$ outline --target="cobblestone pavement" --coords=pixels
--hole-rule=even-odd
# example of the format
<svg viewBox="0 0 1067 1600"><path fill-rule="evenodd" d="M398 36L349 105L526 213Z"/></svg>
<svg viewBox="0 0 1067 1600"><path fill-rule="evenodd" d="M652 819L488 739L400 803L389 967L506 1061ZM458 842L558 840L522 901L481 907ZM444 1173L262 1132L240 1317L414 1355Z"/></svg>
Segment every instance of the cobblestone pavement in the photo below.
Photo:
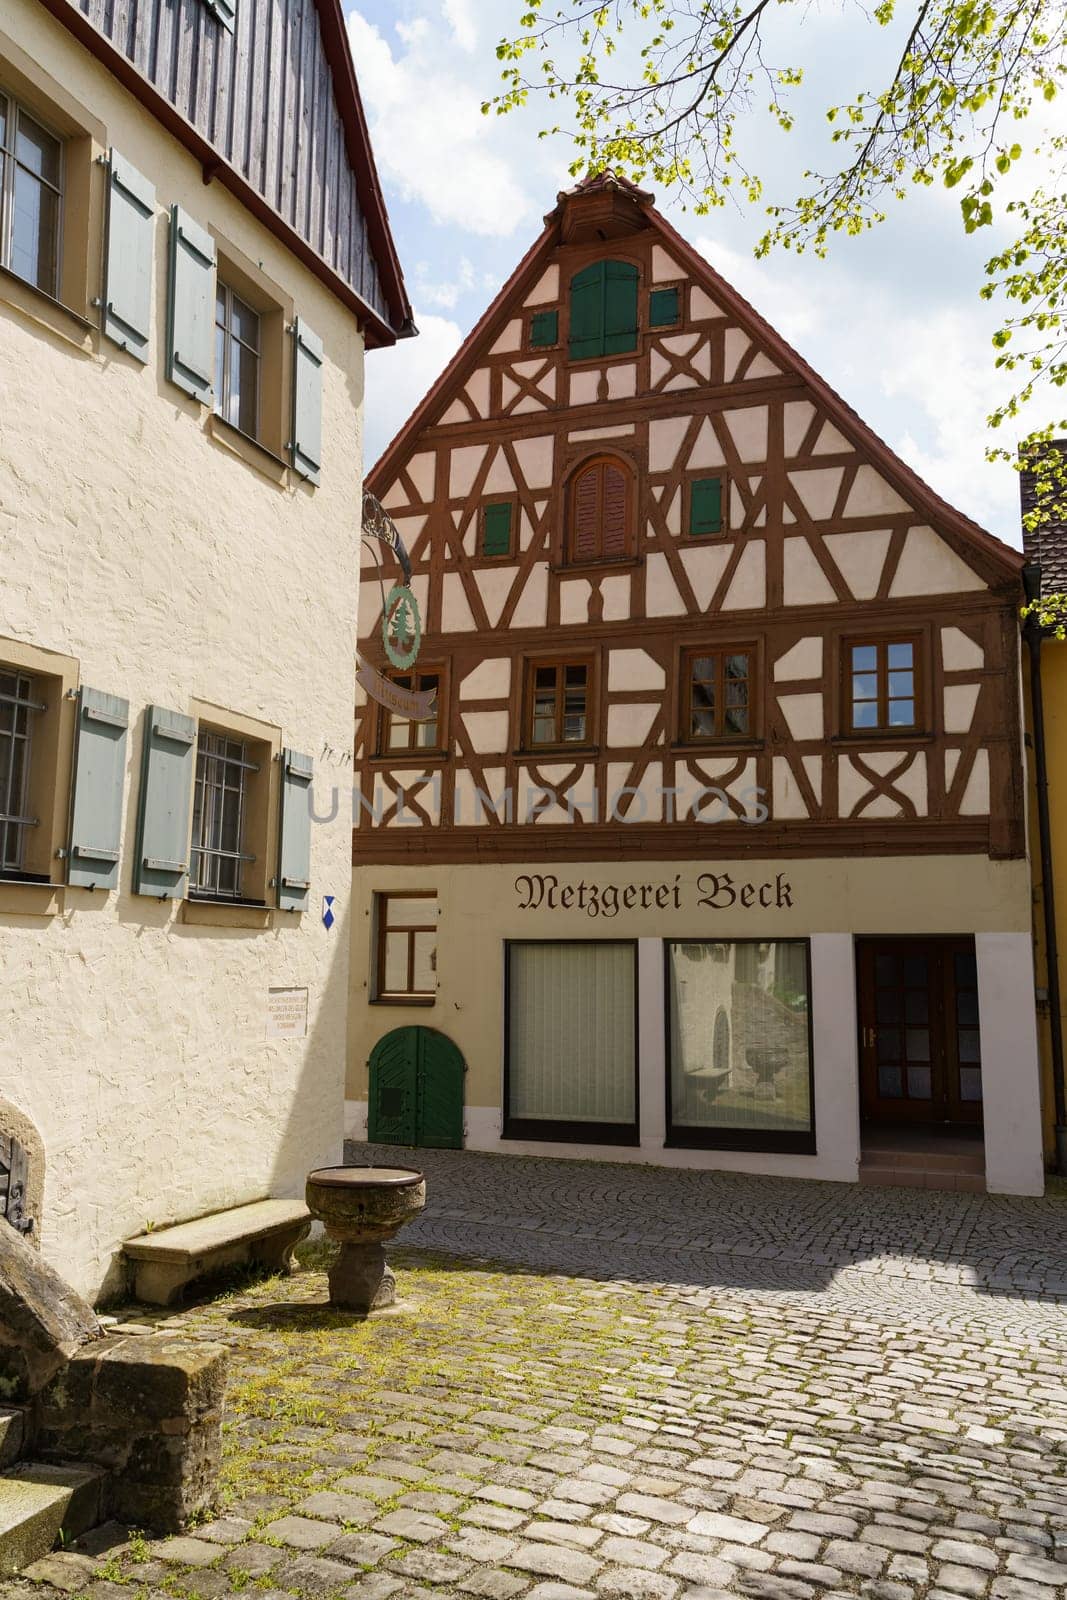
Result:
<svg viewBox="0 0 1067 1600"><path fill-rule="evenodd" d="M360 1323L328 1309L319 1247L302 1271L157 1319L233 1349L222 1507L217 1519L171 1541L128 1540L101 1554L54 1556L3 1592L14 1600L49 1600L55 1587L95 1600L180 1596L209 1600L254 1589L262 1600L424 1600L440 1595L505 1600L845 1600L1067 1600L1067 1311L1048 1289L1063 1290L1066 1204L779 1182L419 1151L434 1199L396 1258L404 1309Z"/></svg>

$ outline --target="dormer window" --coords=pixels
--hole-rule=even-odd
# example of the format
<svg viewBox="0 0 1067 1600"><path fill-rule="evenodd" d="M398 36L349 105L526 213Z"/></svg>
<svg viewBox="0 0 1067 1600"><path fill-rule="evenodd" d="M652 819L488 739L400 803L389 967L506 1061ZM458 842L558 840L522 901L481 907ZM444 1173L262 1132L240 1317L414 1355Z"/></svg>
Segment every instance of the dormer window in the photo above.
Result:
<svg viewBox="0 0 1067 1600"><path fill-rule="evenodd" d="M632 264L615 260L594 262L571 278L569 316L569 352L572 360L617 355L636 351L638 338L638 268Z"/></svg>
<svg viewBox="0 0 1067 1600"><path fill-rule="evenodd" d="M603 456L588 462L578 470L571 482L569 501L568 532L568 552L571 563L624 560L632 556L633 476L629 467L616 457Z"/></svg>

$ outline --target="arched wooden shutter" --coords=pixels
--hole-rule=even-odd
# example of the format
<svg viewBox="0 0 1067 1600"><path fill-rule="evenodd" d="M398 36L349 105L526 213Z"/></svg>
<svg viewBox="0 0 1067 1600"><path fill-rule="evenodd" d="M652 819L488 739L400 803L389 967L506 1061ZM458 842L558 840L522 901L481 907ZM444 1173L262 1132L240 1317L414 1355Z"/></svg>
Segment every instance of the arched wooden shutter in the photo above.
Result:
<svg viewBox="0 0 1067 1600"><path fill-rule="evenodd" d="M574 481L571 504L570 557L574 562L622 559L630 554L630 472L621 462L607 457L588 464Z"/></svg>
<svg viewBox="0 0 1067 1600"><path fill-rule="evenodd" d="M593 464L582 472L575 484L573 502L572 558L577 561L596 559L599 553L599 464Z"/></svg>
<svg viewBox="0 0 1067 1600"><path fill-rule="evenodd" d="M627 476L618 464L605 461L602 469L601 553L604 558L623 557L628 553L628 485Z"/></svg>

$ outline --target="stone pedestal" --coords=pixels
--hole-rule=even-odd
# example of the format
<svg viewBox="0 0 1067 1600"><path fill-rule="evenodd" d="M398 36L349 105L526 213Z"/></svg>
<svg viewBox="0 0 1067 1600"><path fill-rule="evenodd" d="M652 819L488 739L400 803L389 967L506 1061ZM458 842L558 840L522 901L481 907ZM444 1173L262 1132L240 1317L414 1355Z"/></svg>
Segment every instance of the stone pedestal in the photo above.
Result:
<svg viewBox="0 0 1067 1600"><path fill-rule="evenodd" d="M396 1302L395 1278L386 1261L384 1242L421 1211L425 1204L425 1182L420 1172L403 1168L336 1167L316 1170L307 1177L306 1198L308 1209L323 1223L328 1237L340 1244L339 1254L329 1273L330 1304L367 1316Z"/></svg>

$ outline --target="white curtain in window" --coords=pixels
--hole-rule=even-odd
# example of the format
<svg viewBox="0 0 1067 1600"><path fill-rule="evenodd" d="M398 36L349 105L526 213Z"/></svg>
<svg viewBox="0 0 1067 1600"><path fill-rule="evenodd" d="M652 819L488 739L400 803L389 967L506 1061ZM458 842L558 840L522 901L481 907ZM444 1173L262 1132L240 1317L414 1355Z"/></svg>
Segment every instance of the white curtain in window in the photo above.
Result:
<svg viewBox="0 0 1067 1600"><path fill-rule="evenodd" d="M633 1124L635 1120L635 1026L634 951L632 945L591 942L566 944L514 944L510 950L509 1086L510 1116L517 1118Z"/></svg>

